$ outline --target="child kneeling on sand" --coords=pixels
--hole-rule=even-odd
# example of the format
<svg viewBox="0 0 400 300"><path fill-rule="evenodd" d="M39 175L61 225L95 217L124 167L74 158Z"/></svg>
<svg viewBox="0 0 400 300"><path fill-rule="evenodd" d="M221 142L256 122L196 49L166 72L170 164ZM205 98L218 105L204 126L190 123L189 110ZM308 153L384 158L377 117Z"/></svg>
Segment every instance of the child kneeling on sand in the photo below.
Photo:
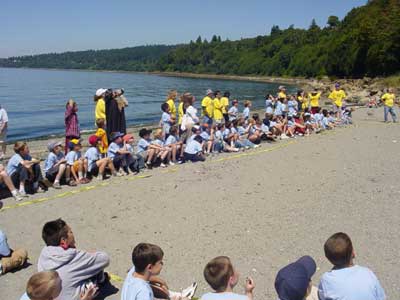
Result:
<svg viewBox="0 0 400 300"><path fill-rule="evenodd" d="M152 300L156 297L158 298L178 300L179 299L191 299L193 296L197 287L197 283L193 283L192 285L180 292L175 292L169 291L165 281L158 277L163 267L163 258L164 254L161 248L156 245L145 243L140 243L133 249L132 258L133 266L126 276L122 289L121 300Z"/></svg>
<svg viewBox="0 0 400 300"><path fill-rule="evenodd" d="M205 161L205 157L203 151L203 146L202 144L203 140L201 136L200 135L196 135L193 139L189 141L185 148L184 153L184 160L187 161L197 162L200 161Z"/></svg>
<svg viewBox="0 0 400 300"><path fill-rule="evenodd" d="M246 278L245 291L246 295L242 295L234 293L233 289L237 284L239 280L239 275L233 266L229 258L225 256L220 256L211 260L206 266L203 273L206 281L211 287L215 292L205 293L207 294L202 295L201 300L253 300L253 291L255 287L253 280L250 277Z"/></svg>
<svg viewBox="0 0 400 300"><path fill-rule="evenodd" d="M100 287L104 286L109 281L108 274L103 271L109 264L109 257L105 252L95 251L88 252L76 249L74 234L69 226L62 220L62 219L59 219L45 223L42 232L42 237L46 245L42 250L38 262L38 271L52 270L57 271L62 281L62 290L60 295L60 299L65 299L78 300L81 294L85 290L88 285L96 285Z"/></svg>
<svg viewBox="0 0 400 300"><path fill-rule="evenodd" d="M355 265L353 261L355 257L353 246L350 237L345 233L340 232L331 236L325 243L324 248L325 256L334 266L332 270L323 274L319 286L319 300L326 300L353 299L358 300L382 300L386 298L383 289L374 273L368 268Z"/></svg>
<svg viewBox="0 0 400 300"><path fill-rule="evenodd" d="M46 178L51 182L52 182L55 189L61 189L60 183L61 179L65 176L66 166L66 160L63 153L62 148L62 142L53 142L48 143L48 149L49 153L44 165L44 169ZM74 185L73 182L69 182L69 184Z"/></svg>
<svg viewBox="0 0 400 300"><path fill-rule="evenodd" d="M80 140L76 139L69 140L68 146L70 150L67 154L65 158L67 163L67 168L66 179L68 183L70 180L70 175L72 174L73 179L76 183L80 183L85 184L91 181L87 177L86 179L86 174L88 170L88 160L81 155L81 150L82 148Z"/></svg>
<svg viewBox="0 0 400 300"><path fill-rule="evenodd" d="M89 136L89 143L91 146L86 152L84 156L88 163L88 172L90 176L97 176L97 180L104 180L105 170L107 166L110 170L112 175L117 177L117 173L115 171L113 163L111 159L107 157L106 158L102 158L99 148L101 147L101 140L95 135Z"/></svg>
<svg viewBox="0 0 400 300"><path fill-rule="evenodd" d="M26 292L19 300L54 300L58 299L62 289L62 283L60 278L57 272L53 271L43 271L35 274L31 276L27 283ZM80 300L93 300L97 291L97 287L93 286L85 291L85 292L80 295Z"/></svg>

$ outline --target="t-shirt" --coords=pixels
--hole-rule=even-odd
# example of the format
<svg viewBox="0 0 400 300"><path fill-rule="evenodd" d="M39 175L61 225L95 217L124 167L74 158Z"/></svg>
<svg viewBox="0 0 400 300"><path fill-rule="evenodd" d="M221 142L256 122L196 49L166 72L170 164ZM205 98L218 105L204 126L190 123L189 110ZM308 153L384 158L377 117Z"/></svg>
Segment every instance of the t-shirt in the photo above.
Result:
<svg viewBox="0 0 400 300"><path fill-rule="evenodd" d="M148 147L150 144L151 140L147 140L143 138L141 138L138 143L137 146L137 153L141 153L142 152L147 151Z"/></svg>
<svg viewBox="0 0 400 300"><path fill-rule="evenodd" d="M218 140L223 141L223 133L219 130L218 129L215 133L215 138Z"/></svg>
<svg viewBox="0 0 400 300"><path fill-rule="evenodd" d="M249 107L245 107L243 111L243 117L246 119L248 119L250 115L250 109Z"/></svg>
<svg viewBox="0 0 400 300"><path fill-rule="evenodd" d="M164 142L164 141L160 139L156 139L152 141L152 144L158 145L163 147L165 143Z"/></svg>
<svg viewBox="0 0 400 300"><path fill-rule="evenodd" d="M7 165L7 173L10 177L16 171L19 165L23 159L20 154L14 154L10 159Z"/></svg>
<svg viewBox="0 0 400 300"><path fill-rule="evenodd" d="M106 131L102 128L98 128L95 134L95 135L101 139L101 145L99 146L99 150L101 154L103 154L107 153L108 145L108 141Z"/></svg>
<svg viewBox="0 0 400 300"><path fill-rule="evenodd" d="M225 128L223 132L223 135L224 139L229 138L227 137L231 134L231 130L229 128Z"/></svg>
<svg viewBox="0 0 400 300"><path fill-rule="evenodd" d="M289 115L295 115L297 111L297 101L293 100L289 100L287 106L288 104L288 109Z"/></svg>
<svg viewBox="0 0 400 300"><path fill-rule="evenodd" d="M165 145L169 145L177 143L178 139L177 137L173 135L169 135L165 142Z"/></svg>
<svg viewBox="0 0 400 300"><path fill-rule="evenodd" d="M183 102L181 102L180 104L179 102L178 111L178 124L180 125L182 123L182 119L184 114L183 107Z"/></svg>
<svg viewBox="0 0 400 300"><path fill-rule="evenodd" d="M8 122L8 116L6 110L2 108L0 108L0 126L4 125L3 124Z"/></svg>
<svg viewBox="0 0 400 300"><path fill-rule="evenodd" d="M98 119L102 119L106 120L105 107L105 102L103 98L101 98L97 100L95 111L95 116L96 120Z"/></svg>
<svg viewBox="0 0 400 300"><path fill-rule="evenodd" d="M228 112L229 114L229 120L232 121L237 119L238 115L239 112L237 107L236 106L232 106L229 110Z"/></svg>
<svg viewBox="0 0 400 300"><path fill-rule="evenodd" d="M324 117L323 116L322 121L321 123L323 128L326 129L329 127L329 122L328 117Z"/></svg>
<svg viewBox="0 0 400 300"><path fill-rule="evenodd" d="M44 168L45 173L51 169L62 157L61 158L57 156L54 152L50 152L46 160L45 159Z"/></svg>
<svg viewBox="0 0 400 300"><path fill-rule="evenodd" d="M223 117L222 111L223 105L222 107L220 99L216 98L214 98L213 103L213 108L214 108L213 112L213 116L215 120L221 120Z"/></svg>
<svg viewBox="0 0 400 300"><path fill-rule="evenodd" d="M202 147L200 143L199 142L195 140L191 140L186 146L185 151L186 153L191 154L197 154L197 153L202 151Z"/></svg>
<svg viewBox="0 0 400 300"><path fill-rule="evenodd" d="M65 158L67 162L68 165L72 166L74 163L76 161L81 158L81 152L71 151L69 152L68 152Z"/></svg>
<svg viewBox="0 0 400 300"><path fill-rule="evenodd" d="M220 102L222 106L222 113L225 114L227 113L227 109L229 106L229 98L225 97L222 97L220 100Z"/></svg>
<svg viewBox="0 0 400 300"><path fill-rule="evenodd" d="M283 108L282 103L281 101L277 101L275 105L275 108L274 115L279 116L281 116L283 113Z"/></svg>
<svg viewBox="0 0 400 300"><path fill-rule="evenodd" d="M176 107L173 99L169 99L165 102L167 103L169 107L169 111L172 116L176 116Z"/></svg>
<svg viewBox="0 0 400 300"><path fill-rule="evenodd" d="M203 109L203 113L204 111L207 117L212 118L213 116L213 100L209 97L207 96L203 98L201 105Z"/></svg>
<svg viewBox="0 0 400 300"><path fill-rule="evenodd" d="M395 95L391 93L386 93L382 96L382 100L384 101L385 106L389 107L393 107L394 103Z"/></svg>
<svg viewBox="0 0 400 300"><path fill-rule="evenodd" d="M130 152L132 155L134 152L134 148L132 144L126 144L126 150Z"/></svg>
<svg viewBox="0 0 400 300"><path fill-rule="evenodd" d="M385 294L383 289L374 273L368 268L356 265L351 267L336 270L332 270L323 274L319 286L319 300L345 300L349 299L354 300L381 300L385 299Z"/></svg>
<svg viewBox="0 0 400 300"><path fill-rule="evenodd" d="M91 146L86 152L84 156L88 161L88 171L91 171L95 165L97 160L101 159L100 158L100 154L99 150L95 147Z"/></svg>
<svg viewBox="0 0 400 300"><path fill-rule="evenodd" d="M204 141L209 141L210 139L210 134L206 131L202 131L200 135Z"/></svg>
<svg viewBox="0 0 400 300"><path fill-rule="evenodd" d="M321 94L319 91L317 94L313 94L309 93L308 96L309 100L310 98L310 103L311 107L319 107L319 101Z"/></svg>
<svg viewBox="0 0 400 300"><path fill-rule="evenodd" d="M342 101L346 96L345 92L342 90L333 90L328 97L330 99L331 99L334 104L339 107L342 107Z"/></svg>
<svg viewBox="0 0 400 300"><path fill-rule="evenodd" d="M122 145L120 145L114 142L112 142L109 146L108 148L107 155L110 159L114 159L114 158L117 154L117 153L122 147Z"/></svg>
<svg viewBox="0 0 400 300"><path fill-rule="evenodd" d="M273 113L273 101L270 99L266 99L265 101L266 109L266 113L271 114Z"/></svg>
<svg viewBox="0 0 400 300"><path fill-rule="evenodd" d="M7 237L0 229L0 258L2 257L9 256L11 251L9 246L7 242Z"/></svg>
<svg viewBox="0 0 400 300"><path fill-rule="evenodd" d="M281 92L278 93L278 98L280 99L284 98L285 99L287 97L286 94L287 93Z"/></svg>
<svg viewBox="0 0 400 300"><path fill-rule="evenodd" d="M207 293L202 295L200 299L201 300L248 300L248 298L246 295L242 295L230 292L219 293L211 292L212 293Z"/></svg>
<svg viewBox="0 0 400 300"><path fill-rule="evenodd" d="M163 111L161 119L161 124L163 128L163 132L167 134L169 134L169 132L171 125L171 115L168 113Z"/></svg>
<svg viewBox="0 0 400 300"><path fill-rule="evenodd" d="M246 133L246 129L242 126L238 126L238 128L237 129L239 134L241 135L245 135Z"/></svg>
<svg viewBox="0 0 400 300"><path fill-rule="evenodd" d="M154 296L153 292L148 282L144 280L139 278L135 278L133 275L135 271L135 267L132 267L128 273L124 281L121 294L121 300L153 300Z"/></svg>

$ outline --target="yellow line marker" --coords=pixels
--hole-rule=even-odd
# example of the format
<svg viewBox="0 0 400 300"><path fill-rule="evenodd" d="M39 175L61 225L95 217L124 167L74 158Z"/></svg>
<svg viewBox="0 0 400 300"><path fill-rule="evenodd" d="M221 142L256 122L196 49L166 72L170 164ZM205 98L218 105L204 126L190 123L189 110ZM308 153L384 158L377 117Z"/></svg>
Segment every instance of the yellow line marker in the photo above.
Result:
<svg viewBox="0 0 400 300"><path fill-rule="evenodd" d="M119 276L111 273L107 273L109 274L112 281L119 282L123 282L123 278L122 278Z"/></svg>

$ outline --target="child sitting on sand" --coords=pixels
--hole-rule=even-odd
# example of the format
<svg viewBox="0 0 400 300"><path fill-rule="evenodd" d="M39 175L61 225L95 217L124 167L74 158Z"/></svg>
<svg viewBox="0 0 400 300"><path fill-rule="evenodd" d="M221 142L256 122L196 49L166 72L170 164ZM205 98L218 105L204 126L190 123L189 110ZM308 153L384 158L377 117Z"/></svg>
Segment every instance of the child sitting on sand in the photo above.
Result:
<svg viewBox="0 0 400 300"><path fill-rule="evenodd" d="M7 173L5 169L4 165L0 164L0 188L7 188L11 193L11 194L16 201L22 201L23 199L23 197L16 188L13 183L10 177ZM0 210L2 206L2 202L0 202Z"/></svg>
<svg viewBox="0 0 400 300"><path fill-rule="evenodd" d="M168 137L165 142L165 146L170 148L171 150L171 161L174 163L181 162L183 159L183 149L184 151L183 142L179 139L178 134L178 128L174 125L170 128ZM177 161L177 155L179 155L179 156Z"/></svg>
<svg viewBox="0 0 400 300"><path fill-rule="evenodd" d="M214 135L215 139L214 144L214 150L218 152L237 152L240 150L227 144L224 137L225 128L225 124L219 124L216 126L216 130Z"/></svg>
<svg viewBox="0 0 400 300"><path fill-rule="evenodd" d="M142 128L139 132L140 139L137 145L137 154L142 156L145 162L145 166L149 169L151 169L154 162L159 152L159 147L156 145L152 144L152 139L151 141L150 135L152 131L145 128Z"/></svg>
<svg viewBox="0 0 400 300"><path fill-rule="evenodd" d="M157 157L161 159L160 167L167 167L167 164L174 165L174 164L171 160L171 148L167 147L165 147L165 144L163 136L163 132L161 129L157 129L153 134L154 140L152 141L152 145L156 147L158 151Z"/></svg>
<svg viewBox="0 0 400 300"><path fill-rule="evenodd" d="M203 151L202 138L200 135L196 135L186 146L184 152L184 160L187 161L197 162L200 161L205 161L205 157Z"/></svg>
<svg viewBox="0 0 400 300"><path fill-rule="evenodd" d="M164 255L163 251L159 246L147 243L140 243L132 250L132 258L133 266L128 273L124 281L121 294L121 300L152 300L156 298L171 299L171 300L190 299L192 298L197 287L197 283L193 283L192 285L180 292L175 292L169 291L165 281L158 277L163 267L163 259Z"/></svg>
<svg viewBox="0 0 400 300"><path fill-rule="evenodd" d="M325 256L334 266L332 270L323 274L319 286L319 300L357 299L368 300L384 300L386 297L383 289L374 273L368 268L359 266L354 264L355 253L353 247L351 239L346 233L338 232L333 235L325 242L324 247Z"/></svg>
<svg viewBox="0 0 400 300"><path fill-rule="evenodd" d="M77 183L85 184L91 182L86 176L88 169L88 162L86 158L82 157L81 152L82 146L80 140L76 139L70 140L68 145L70 150L65 157L67 165L67 174L66 179L68 183L70 180L69 174L72 174L73 180Z"/></svg>
<svg viewBox="0 0 400 300"><path fill-rule="evenodd" d="M125 147L125 149L129 152L133 159L133 163L129 167L131 171L135 174L139 172L140 170L144 168L144 160L142 156L135 154L134 149L133 142L134 144L134 138L132 134L127 134L123 136L123 140Z"/></svg>
<svg viewBox="0 0 400 300"><path fill-rule="evenodd" d="M64 299L79 300L80 294L84 291L86 286L91 283L96 285L100 288L109 281L108 274L103 271L109 264L110 258L105 252L95 251L86 252L82 250L77 250L74 235L70 227L61 219L57 219L46 223L42 230L42 237L46 245L42 250L38 262L38 272L52 270L57 272L62 282L62 289L59 298Z"/></svg>
<svg viewBox="0 0 400 300"><path fill-rule="evenodd" d="M99 151L102 157L106 157L107 152L108 148L108 143L107 134L105 128L105 119L101 118L96 120L97 130L95 134L99 139L100 139L101 143L99 147Z"/></svg>
<svg viewBox="0 0 400 300"><path fill-rule="evenodd" d="M122 176L124 175L123 170L128 176L129 172L128 168L134 169L133 164L134 166L134 160L130 152L126 148L125 144L122 138L124 134L117 132L113 132L110 139L111 143L108 148L107 155L113 162L115 170Z"/></svg>
<svg viewBox="0 0 400 300"><path fill-rule="evenodd" d="M7 237L0 229L0 275L3 275L11 271L16 270L20 268L24 265L28 258L28 254L26 250L21 248L13 250L8 244Z"/></svg>
<svg viewBox="0 0 400 300"><path fill-rule="evenodd" d="M66 160L62 151L62 142L50 142L48 145L48 149L49 153L44 165L44 169L46 178L51 182L52 182L55 189L59 189L61 188L60 184L60 180L65 177L66 165Z"/></svg>
<svg viewBox="0 0 400 300"><path fill-rule="evenodd" d="M89 136L89 142L90 146L86 152L84 156L88 163L88 173L92 176L97 176L97 180L104 180L105 170L107 166L111 172L112 176L117 176L113 163L111 159L107 157L102 157L99 150L101 146L101 140L95 135Z"/></svg>
<svg viewBox="0 0 400 300"><path fill-rule="evenodd" d="M234 268L229 258L225 256L220 256L211 260L206 266L203 273L204 277L207 282L215 292L207 293L201 296L200 300L222 300L226 299L233 300L253 300L253 291L255 287L253 280L249 277L246 278L245 289L245 295L242 295L234 293L233 290L239 281L239 274Z"/></svg>
<svg viewBox="0 0 400 300"><path fill-rule="evenodd" d="M202 137L203 143L203 149L205 154L207 155L212 152L212 150L214 142L214 126L210 126L206 123L201 126L201 131L200 136Z"/></svg>

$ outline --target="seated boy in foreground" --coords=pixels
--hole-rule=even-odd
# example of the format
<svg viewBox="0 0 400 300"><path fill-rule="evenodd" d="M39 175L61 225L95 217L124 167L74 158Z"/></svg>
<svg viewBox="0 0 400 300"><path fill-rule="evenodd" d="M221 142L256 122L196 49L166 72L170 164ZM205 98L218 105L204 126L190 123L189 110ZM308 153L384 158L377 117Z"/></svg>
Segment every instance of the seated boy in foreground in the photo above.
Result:
<svg viewBox="0 0 400 300"><path fill-rule="evenodd" d="M62 281L62 290L59 299L65 299L78 300L86 285L91 283L101 287L108 281L108 277L104 270L109 264L109 256L104 252L88 252L76 249L74 235L70 227L61 219L57 219L46 223L43 228L42 233L42 237L47 246L42 249L38 262L38 271L51 270L57 271Z"/></svg>
<svg viewBox="0 0 400 300"><path fill-rule="evenodd" d="M28 252L24 249L18 249L14 250L9 247L7 240L7 236L0 230L0 276L10 271L15 270L22 267L25 263L28 258Z"/></svg>
<svg viewBox="0 0 400 300"><path fill-rule="evenodd" d="M332 270L323 274L319 286L319 299L322 300L350 299L355 300L381 300L385 299L385 293L374 273L366 267L362 267L354 264L355 254L350 237L344 233L340 232L333 235L325 242L324 249L326 258L334 265Z"/></svg>
<svg viewBox="0 0 400 300"><path fill-rule="evenodd" d="M253 291L255 287L253 280L250 277L246 278L245 291L246 295L242 295L234 293L233 289L237 284L239 280L239 275L235 269L234 269L229 257L224 256L220 256L211 260L206 266L204 270L204 275L205 279L215 292L207 293L202 296L201 300L253 300Z"/></svg>
<svg viewBox="0 0 400 300"><path fill-rule="evenodd" d="M181 293L169 291L165 282L157 276L160 274L163 266L163 258L164 254L161 248L156 245L145 243L140 243L133 249L132 256L132 261L134 265L128 273L123 285L122 290L121 300L154 300L153 288L162 295L156 295L158 299L163 295L167 298L175 300L186 298L190 300L193 296L197 287L197 283L194 283L189 287L181 292Z"/></svg>

